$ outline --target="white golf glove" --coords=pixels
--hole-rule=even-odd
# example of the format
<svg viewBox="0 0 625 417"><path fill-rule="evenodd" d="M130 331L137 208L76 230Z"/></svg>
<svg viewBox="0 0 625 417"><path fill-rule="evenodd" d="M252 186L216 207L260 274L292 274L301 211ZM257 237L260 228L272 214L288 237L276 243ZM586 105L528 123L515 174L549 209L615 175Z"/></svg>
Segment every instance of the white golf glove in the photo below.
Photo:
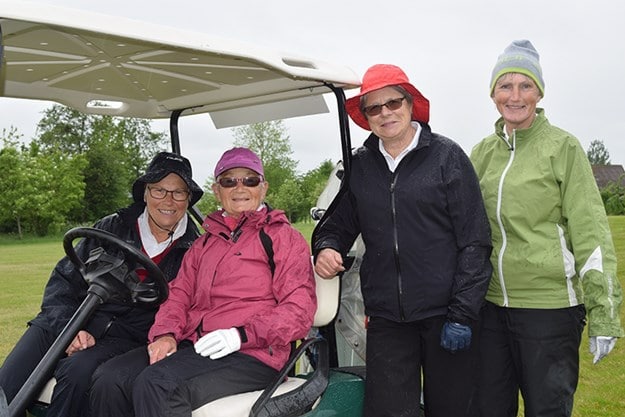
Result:
<svg viewBox="0 0 625 417"><path fill-rule="evenodd" d="M241 346L241 341L239 333L235 327L228 329L221 329L213 331L203 336L194 344L194 348L197 353L204 357L208 356L213 360L221 358L239 350Z"/></svg>
<svg viewBox="0 0 625 417"><path fill-rule="evenodd" d="M593 336L589 338L590 344L590 353L594 354L593 363L594 365L598 362L603 358L609 354L616 344L617 338L608 336Z"/></svg>

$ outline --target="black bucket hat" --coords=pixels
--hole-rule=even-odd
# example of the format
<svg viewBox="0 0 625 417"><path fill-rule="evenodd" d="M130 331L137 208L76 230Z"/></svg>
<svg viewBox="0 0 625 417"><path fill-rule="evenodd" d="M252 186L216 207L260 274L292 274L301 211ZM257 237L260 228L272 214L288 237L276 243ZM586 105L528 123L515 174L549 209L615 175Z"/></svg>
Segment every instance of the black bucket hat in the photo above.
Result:
<svg viewBox="0 0 625 417"><path fill-rule="evenodd" d="M192 169L188 159L180 155L168 152L160 152L153 158L148 167L145 174L135 180L132 189L133 198L135 202L140 202L144 200L144 193L146 184L158 182L171 173L175 173L182 178L189 188L190 195L189 208L199 201L203 194L201 187L192 179Z"/></svg>

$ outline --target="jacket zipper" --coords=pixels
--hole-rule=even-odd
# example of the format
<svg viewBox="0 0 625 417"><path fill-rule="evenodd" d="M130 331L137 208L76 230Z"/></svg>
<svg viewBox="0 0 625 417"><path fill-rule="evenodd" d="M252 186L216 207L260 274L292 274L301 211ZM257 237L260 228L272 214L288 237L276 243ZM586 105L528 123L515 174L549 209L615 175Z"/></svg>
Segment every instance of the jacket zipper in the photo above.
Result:
<svg viewBox="0 0 625 417"><path fill-rule="evenodd" d="M503 297L503 307L509 307L509 300L506 288L503 270L503 261L504 255L507 245L507 235L501 217L502 195L505 178L514 160L515 154L516 130L513 128L512 137L512 142L509 142L504 134L501 138L506 144L510 152L510 156L508 162L501 175L498 186L496 217L502 238L502 242L498 256L498 275Z"/></svg>
<svg viewBox="0 0 625 417"><path fill-rule="evenodd" d="M396 217L396 211L395 196L394 192L397 179L397 169L393 174L390 186L391 210L393 226L393 241L394 247L393 249L397 271L398 293L397 292L399 312L401 321L405 321L405 315L402 302L403 296L403 290L401 270L399 259L400 259L397 230Z"/></svg>
<svg viewBox="0 0 625 417"><path fill-rule="evenodd" d="M237 242L242 232L242 227L245 223L247 221L247 217L244 217L239 223L235 229L231 232L231 238L233 243Z"/></svg>

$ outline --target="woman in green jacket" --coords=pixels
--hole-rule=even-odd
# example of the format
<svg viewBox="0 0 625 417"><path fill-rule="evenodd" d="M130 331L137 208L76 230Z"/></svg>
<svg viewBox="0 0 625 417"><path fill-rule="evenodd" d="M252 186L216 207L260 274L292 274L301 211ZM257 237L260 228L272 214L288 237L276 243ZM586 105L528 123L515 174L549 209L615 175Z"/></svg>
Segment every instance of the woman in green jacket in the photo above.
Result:
<svg viewBox="0 0 625 417"><path fill-rule="evenodd" d="M612 350L618 337L624 336L619 317L622 294L616 271L616 258L606 214L586 154L577 139L568 132L551 125L537 104L544 95L544 82L537 52L528 40L513 41L498 59L492 74L490 90L492 99L502 117L495 123L495 133L482 140L472 151L471 158L477 172L492 230L493 250L492 255L493 273L482 314L480 397L481 417L513 417L517 416L519 390L523 398L526 416L571 416L579 372L579 346L587 315L589 320L590 349L596 363Z"/></svg>

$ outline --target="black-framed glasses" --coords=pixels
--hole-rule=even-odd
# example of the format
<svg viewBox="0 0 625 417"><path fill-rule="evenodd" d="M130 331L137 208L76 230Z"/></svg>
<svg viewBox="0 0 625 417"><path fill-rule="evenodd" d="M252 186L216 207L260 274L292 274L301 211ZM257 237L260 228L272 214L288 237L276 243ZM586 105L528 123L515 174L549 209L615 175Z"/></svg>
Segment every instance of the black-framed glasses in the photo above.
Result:
<svg viewBox="0 0 625 417"><path fill-rule="evenodd" d="M259 185L262 180L262 178L258 176L250 176L246 177L222 177L218 179L219 185L225 188L231 188L236 187L237 183L241 183L243 185L247 187L255 187Z"/></svg>
<svg viewBox="0 0 625 417"><path fill-rule="evenodd" d="M397 110L402 106L402 101L407 98L405 97L398 98L392 99L382 104L378 104L364 107L363 112L368 116L374 116L378 115L382 112L382 108L385 107L392 111Z"/></svg>
<svg viewBox="0 0 625 417"><path fill-rule="evenodd" d="M181 189L173 190L169 190L159 187L155 187L147 186L149 193L152 198L160 200L166 198L167 194L170 193L174 201L184 201L188 199L189 195L189 191Z"/></svg>

